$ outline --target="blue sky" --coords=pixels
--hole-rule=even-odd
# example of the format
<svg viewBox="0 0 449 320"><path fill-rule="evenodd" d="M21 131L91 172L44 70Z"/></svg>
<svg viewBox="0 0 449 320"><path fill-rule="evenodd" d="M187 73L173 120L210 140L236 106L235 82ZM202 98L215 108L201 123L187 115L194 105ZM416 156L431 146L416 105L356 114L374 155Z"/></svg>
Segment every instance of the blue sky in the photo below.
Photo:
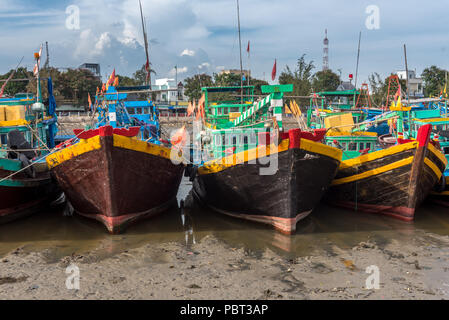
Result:
<svg viewBox="0 0 449 320"><path fill-rule="evenodd" d="M322 40L327 27L330 43L330 68L336 72L340 69L345 80L350 72L355 74L358 34L362 30L362 36L359 75L360 82L365 81L370 73L377 72L386 77L391 72L404 68L403 43L407 45L408 66L420 74L425 67L433 65L449 69L449 0L425 1L344 0L339 1L323 0L310 1L296 0L240 0L240 10L244 69L249 63L245 49L249 39L251 42L251 68L253 76L269 80L274 59L278 60L278 75L287 64L293 67L298 57L305 53L307 59L313 60L317 71L322 68ZM38 49L41 43L49 42L50 52L50 65L58 67L76 67L85 62L99 62L104 76L115 68L117 73L130 75L145 62L138 5L138 0L46 0L42 1L20 0L0 0L0 73L4 73L15 66L21 57L26 56L22 65L32 69L34 51ZM150 58L158 77L174 77L174 65L178 66L178 79L200 72L211 74L223 68L239 68L239 60L236 6L236 0L141 0L147 21L150 43ZM66 26L66 7L75 4L80 10L80 30L69 30ZM370 4L379 7L379 29L367 30L365 23L368 15L365 11Z"/></svg>

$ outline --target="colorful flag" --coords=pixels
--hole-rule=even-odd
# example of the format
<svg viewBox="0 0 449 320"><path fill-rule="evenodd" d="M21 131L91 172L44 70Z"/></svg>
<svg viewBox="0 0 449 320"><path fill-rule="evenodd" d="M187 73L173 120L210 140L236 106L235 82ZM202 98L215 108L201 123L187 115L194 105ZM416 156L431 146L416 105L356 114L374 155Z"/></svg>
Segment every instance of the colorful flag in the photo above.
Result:
<svg viewBox="0 0 449 320"><path fill-rule="evenodd" d="M145 66L145 69L147 73L146 78L147 83L149 78L150 72L150 66L148 58L147 59Z"/></svg>
<svg viewBox="0 0 449 320"><path fill-rule="evenodd" d="M276 77L276 58L274 64L272 71L272 81L274 81Z"/></svg>
<svg viewBox="0 0 449 320"><path fill-rule="evenodd" d="M171 137L170 141L173 146L177 146L182 147L186 143L187 137L187 133L184 124L184 126L176 131L175 132Z"/></svg>
<svg viewBox="0 0 449 320"><path fill-rule="evenodd" d="M113 84L114 87L118 87L119 85L119 78L117 77L116 76Z"/></svg>
<svg viewBox="0 0 449 320"><path fill-rule="evenodd" d="M92 102L91 97L89 92L88 95L88 101L90 110L92 111Z"/></svg>
<svg viewBox="0 0 449 320"><path fill-rule="evenodd" d="M189 102L188 105L187 112L187 116L189 117L193 114L194 110L194 108L191 102Z"/></svg>
<svg viewBox="0 0 449 320"><path fill-rule="evenodd" d="M115 69L114 67L112 74L111 74L107 83L108 87L110 85L113 85L115 78Z"/></svg>
<svg viewBox="0 0 449 320"><path fill-rule="evenodd" d="M40 47L39 53L35 53L35 55L34 55L36 60L37 60L35 65L33 69L33 72L36 77L37 75L39 70L40 60L42 53L42 48L43 50L42 43Z"/></svg>
<svg viewBox="0 0 449 320"><path fill-rule="evenodd" d="M198 102L198 110L200 114L200 115L203 119L205 115L205 95L204 93Z"/></svg>

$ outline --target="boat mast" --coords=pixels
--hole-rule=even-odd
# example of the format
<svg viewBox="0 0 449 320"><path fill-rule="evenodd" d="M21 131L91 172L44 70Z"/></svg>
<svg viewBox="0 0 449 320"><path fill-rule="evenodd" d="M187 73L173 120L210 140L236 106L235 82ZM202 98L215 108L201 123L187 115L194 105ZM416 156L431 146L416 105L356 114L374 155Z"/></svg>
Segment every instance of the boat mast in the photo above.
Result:
<svg viewBox="0 0 449 320"><path fill-rule="evenodd" d="M144 43L146 55L146 66L148 65L147 75L147 79L145 83L147 85L149 85L149 89L151 90L151 71L149 63L149 56L148 43L146 30L145 25L145 20L143 14L142 8L141 1L139 0L140 9L142 25L143 35L144 39Z"/></svg>
<svg viewBox="0 0 449 320"><path fill-rule="evenodd" d="M358 70L359 64L360 48L361 36L361 32L360 30L359 37L358 45L357 62L356 67L355 84L354 99L353 99L354 104L353 108L355 108L356 99L355 98L357 90L357 86Z"/></svg>
<svg viewBox="0 0 449 320"><path fill-rule="evenodd" d="M404 43L404 56L405 60L406 76L406 84L407 88L406 89L407 101L406 105L408 108L409 104L409 76L407 58L406 46ZM408 115L409 127L408 125L409 137L411 132L410 113L412 112L408 111Z"/></svg>
<svg viewBox="0 0 449 320"><path fill-rule="evenodd" d="M242 57L241 38L240 23L239 4L239 0L237 0L237 7L238 25L239 42L240 58L240 74L241 92L241 103L243 103L243 72L242 61Z"/></svg>

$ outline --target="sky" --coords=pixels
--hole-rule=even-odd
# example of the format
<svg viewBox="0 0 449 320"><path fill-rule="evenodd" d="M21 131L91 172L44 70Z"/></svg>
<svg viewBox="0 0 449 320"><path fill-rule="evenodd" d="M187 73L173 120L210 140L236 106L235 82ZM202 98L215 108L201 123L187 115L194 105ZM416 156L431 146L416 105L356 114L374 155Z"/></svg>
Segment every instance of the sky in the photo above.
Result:
<svg viewBox="0 0 449 320"><path fill-rule="evenodd" d="M250 68L253 76L274 83L271 79L271 71L276 58L278 75L287 65L294 69L298 58L303 54L315 64L314 72L322 70L324 29L328 29L329 47L329 67L345 80L356 71L358 36L362 32L359 65L359 84L366 81L371 73L376 72L385 78L392 72L405 69L403 44L407 46L408 67L420 74L424 68L433 65L449 70L449 0L430 1L414 0L338 0L240 0L240 11L243 69ZM23 55L22 66L32 69L34 52L39 50L40 45L48 41L51 67L74 68L84 63L100 63L103 78L116 68L116 73L129 76L145 63L145 58L138 0L0 0L0 73L5 73L16 66ZM153 78L175 78L174 65L178 67L178 81L198 73L206 73L210 75L223 69L239 69L239 40L238 36L236 0L142 0L150 45L150 60L157 74ZM76 24L76 12L70 8L79 8L79 25ZM245 50L250 40L250 58Z"/></svg>

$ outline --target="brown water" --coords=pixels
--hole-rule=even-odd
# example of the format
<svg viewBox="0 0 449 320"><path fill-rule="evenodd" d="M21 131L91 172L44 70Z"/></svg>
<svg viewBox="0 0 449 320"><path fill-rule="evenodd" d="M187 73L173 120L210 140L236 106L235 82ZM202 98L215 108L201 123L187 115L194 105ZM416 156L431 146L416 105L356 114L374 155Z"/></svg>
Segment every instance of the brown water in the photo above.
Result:
<svg viewBox="0 0 449 320"><path fill-rule="evenodd" d="M417 211L415 223L406 223L382 216L359 213L321 205L306 219L298 223L296 234L291 236L283 235L262 224L231 218L202 208L184 209L175 208L161 215L132 226L122 235L109 235L100 223L75 215L71 217L64 217L60 209L37 214L31 217L5 225L0 226L0 257L20 247L25 251L45 251L48 262L55 262L67 255L95 252L95 256L100 260L125 250L153 243L177 242L185 244L187 248L207 235L212 235L235 248L243 248L257 255L267 248L282 254L294 257L308 255L318 248L332 254L333 245L343 248L349 248L370 238L379 245L386 244L394 239L406 242L418 234L433 233L441 235L449 235L449 209L430 204L425 204ZM191 183L183 179L178 196L179 200L185 198L191 189Z"/></svg>

